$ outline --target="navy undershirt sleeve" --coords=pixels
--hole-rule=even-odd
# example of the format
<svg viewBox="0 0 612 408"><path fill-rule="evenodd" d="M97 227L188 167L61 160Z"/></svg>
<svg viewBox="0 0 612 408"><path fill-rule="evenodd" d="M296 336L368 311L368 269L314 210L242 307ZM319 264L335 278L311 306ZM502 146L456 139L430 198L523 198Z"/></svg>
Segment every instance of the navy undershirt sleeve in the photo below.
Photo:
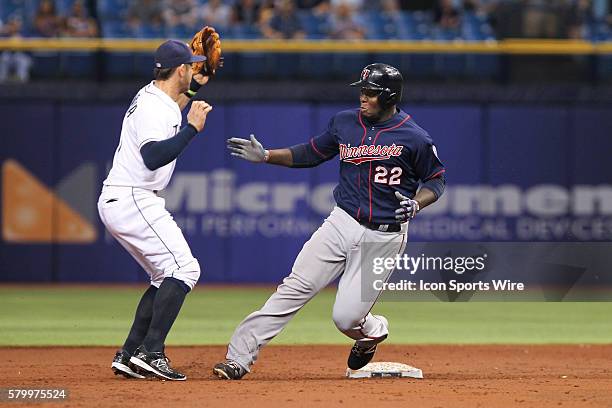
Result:
<svg viewBox="0 0 612 408"><path fill-rule="evenodd" d="M444 173L438 176L430 179L422 183L422 188L426 188L432 191L436 195L436 199L440 198L444 192L446 183Z"/></svg>
<svg viewBox="0 0 612 408"><path fill-rule="evenodd" d="M183 128L174 136L166 140L150 142L141 147L140 151L143 158L144 163L148 169L152 171L164 166L176 159L183 150L197 133L197 129L193 125L189 124Z"/></svg>
<svg viewBox="0 0 612 408"><path fill-rule="evenodd" d="M292 146L288 149L292 152L292 168L303 168L314 167L327 160L315 151L310 143L305 143Z"/></svg>
<svg viewBox="0 0 612 408"><path fill-rule="evenodd" d="M295 145L289 148L292 154L292 168L299 168L314 167L322 163L331 159L338 154L339 148L336 134L335 117L329 121L327 129L319 135L310 139L309 143Z"/></svg>

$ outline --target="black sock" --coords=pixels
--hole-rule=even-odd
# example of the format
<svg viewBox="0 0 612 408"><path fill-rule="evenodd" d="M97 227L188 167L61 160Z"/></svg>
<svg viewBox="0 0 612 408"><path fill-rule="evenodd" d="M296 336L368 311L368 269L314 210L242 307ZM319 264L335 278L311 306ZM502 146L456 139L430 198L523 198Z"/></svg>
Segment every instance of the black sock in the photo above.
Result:
<svg viewBox="0 0 612 408"><path fill-rule="evenodd" d="M147 333L153 314L153 305L157 290L157 288L150 285L143 295L137 307L133 323L128 336L122 349L131 355L133 355L137 347L141 345Z"/></svg>
<svg viewBox="0 0 612 408"><path fill-rule="evenodd" d="M148 352L156 352L163 351L165 340L181 308L189 288L184 282L174 278L165 278L157 291L153 305L153 315L143 344Z"/></svg>

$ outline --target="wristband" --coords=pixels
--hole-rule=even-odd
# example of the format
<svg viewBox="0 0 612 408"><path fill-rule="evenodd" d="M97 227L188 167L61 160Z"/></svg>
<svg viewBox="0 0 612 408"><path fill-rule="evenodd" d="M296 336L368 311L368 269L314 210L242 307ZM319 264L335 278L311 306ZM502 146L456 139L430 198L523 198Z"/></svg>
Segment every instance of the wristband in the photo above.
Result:
<svg viewBox="0 0 612 408"><path fill-rule="evenodd" d="M189 90L184 93L188 98L189 98L193 97L202 86L202 84L198 83L192 76L191 84L190 82Z"/></svg>
<svg viewBox="0 0 612 408"><path fill-rule="evenodd" d="M264 154L263 161L265 163L267 163L270 157L270 151L268 150L264 150Z"/></svg>

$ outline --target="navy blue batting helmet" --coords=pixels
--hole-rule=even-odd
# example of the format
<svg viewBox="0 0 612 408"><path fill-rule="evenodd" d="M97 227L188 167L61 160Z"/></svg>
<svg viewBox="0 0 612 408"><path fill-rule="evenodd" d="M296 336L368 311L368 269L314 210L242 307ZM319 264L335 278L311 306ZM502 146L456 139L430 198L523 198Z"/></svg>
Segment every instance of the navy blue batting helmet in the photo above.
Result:
<svg viewBox="0 0 612 408"><path fill-rule="evenodd" d="M374 63L367 66L362 70L360 80L349 85L351 86L380 91L379 98L379 102L383 108L387 108L400 102L402 97L403 78L399 70L394 67L387 64L379 63Z"/></svg>

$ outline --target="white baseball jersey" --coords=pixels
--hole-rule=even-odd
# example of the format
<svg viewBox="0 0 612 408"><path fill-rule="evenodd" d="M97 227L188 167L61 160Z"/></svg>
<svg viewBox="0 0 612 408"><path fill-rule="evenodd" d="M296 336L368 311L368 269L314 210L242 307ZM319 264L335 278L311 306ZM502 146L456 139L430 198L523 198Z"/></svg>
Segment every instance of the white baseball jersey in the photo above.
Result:
<svg viewBox="0 0 612 408"><path fill-rule="evenodd" d="M168 183L175 167L176 160L152 172L145 165L139 149L148 142L164 140L173 136L179 131L182 119L178 104L152 82L140 90L132 102L124 117L119 145L114 156L112 168L106 180L98 201L99 216L110 234L125 248L150 276L151 284L158 288L165 277L173 277L181 280L192 289L200 277L200 267L198 261L193 256L181 230L165 207L165 200L157 195L156 190L162 190Z"/></svg>
<svg viewBox="0 0 612 408"><path fill-rule="evenodd" d="M163 190L167 185L175 168L176 160L158 169L151 171L145 165L139 149L148 142L165 140L177 134L180 129L182 118L178 104L152 82L141 89L132 101L124 117L119 144L115 153L112 167L103 185L138 187L150 190Z"/></svg>

